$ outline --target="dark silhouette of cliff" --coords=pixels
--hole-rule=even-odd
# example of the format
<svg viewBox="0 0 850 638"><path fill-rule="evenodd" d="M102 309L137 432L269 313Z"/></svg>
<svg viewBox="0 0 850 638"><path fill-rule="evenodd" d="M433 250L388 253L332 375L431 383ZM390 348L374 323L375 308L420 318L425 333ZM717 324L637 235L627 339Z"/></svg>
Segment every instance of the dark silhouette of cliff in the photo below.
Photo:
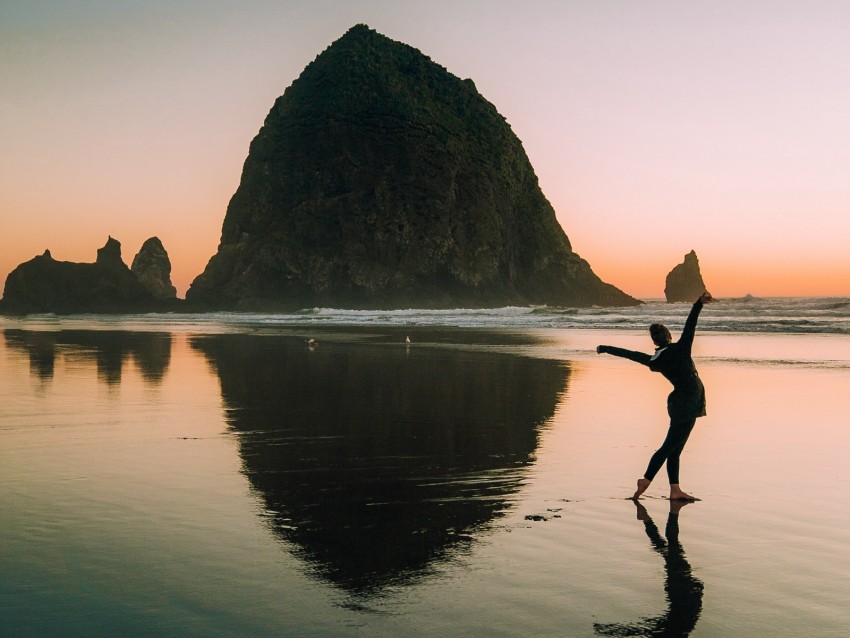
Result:
<svg viewBox="0 0 850 638"><path fill-rule="evenodd" d="M140 282L151 294L155 299L176 299L176 288L172 285L170 277L171 271L171 263L166 251L158 237L152 237L145 241L132 262L131 270Z"/></svg>
<svg viewBox="0 0 850 638"><path fill-rule="evenodd" d="M599 279L573 250L539 184L521 143L495 107L481 96L471 80L461 80L412 47L395 41L359 24L321 53L276 101L249 150L239 187L228 205L218 250L187 292L187 300L216 308L277 309L322 306L362 308L492 306L513 304L586 305L631 305L639 302Z"/></svg>
<svg viewBox="0 0 850 638"><path fill-rule="evenodd" d="M18 266L7 276L0 312L7 314L49 313L67 314L74 313L104 313L161 311L178 309L181 301L173 298L164 299L156 298L122 260L120 242L109 236L105 245L97 251L97 260L92 263L58 261L53 258L49 250Z"/></svg>

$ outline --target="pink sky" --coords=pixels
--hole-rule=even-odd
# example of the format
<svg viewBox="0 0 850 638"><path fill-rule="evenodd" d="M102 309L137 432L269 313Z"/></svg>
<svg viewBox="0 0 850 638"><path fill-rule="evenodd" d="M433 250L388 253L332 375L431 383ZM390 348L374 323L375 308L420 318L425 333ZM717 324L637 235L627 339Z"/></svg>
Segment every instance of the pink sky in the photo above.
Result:
<svg viewBox="0 0 850 638"><path fill-rule="evenodd" d="M109 234L121 241L128 265L145 238L159 235L170 255L180 296L216 249L228 200L236 189L248 147L274 101L316 55L356 23L366 23L383 34L416 47L456 75L473 79L480 92L504 115L522 142L574 248L603 279L638 297L662 297L665 274L693 248L698 253L706 282L716 296L765 295L850 295L850 4L842 1L608 1L322 2L224 1L140 2L6 0L0 7L0 280L18 264L49 248L57 260L92 261Z"/></svg>

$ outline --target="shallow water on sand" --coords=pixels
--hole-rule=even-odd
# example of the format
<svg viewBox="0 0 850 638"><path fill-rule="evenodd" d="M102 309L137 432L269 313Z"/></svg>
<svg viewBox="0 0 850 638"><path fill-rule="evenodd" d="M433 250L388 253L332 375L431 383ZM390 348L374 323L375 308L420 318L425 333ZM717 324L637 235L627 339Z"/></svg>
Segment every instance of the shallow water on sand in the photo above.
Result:
<svg viewBox="0 0 850 638"><path fill-rule="evenodd" d="M850 622L845 603L850 597L850 464L846 463L850 398L850 339L840 335L700 335L696 359L709 396L708 416L698 422L682 460L682 486L704 500L671 511L663 469L639 507L626 498L665 431L667 382L634 363L592 354L596 342L646 348L635 333L607 331L339 328L315 333L320 345L309 347L301 330L228 331L104 330L102 325L30 330L16 321L0 341L0 636L347 636L543 635L846 636Z"/></svg>

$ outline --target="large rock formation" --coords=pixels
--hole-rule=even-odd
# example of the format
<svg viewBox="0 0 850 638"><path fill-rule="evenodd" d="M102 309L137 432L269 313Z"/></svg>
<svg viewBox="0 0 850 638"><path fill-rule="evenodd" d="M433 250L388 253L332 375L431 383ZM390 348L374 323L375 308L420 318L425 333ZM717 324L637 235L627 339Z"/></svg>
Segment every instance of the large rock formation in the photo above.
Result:
<svg viewBox="0 0 850 638"><path fill-rule="evenodd" d="M358 24L318 56L275 103L250 147L239 187L228 206L218 250L187 292L187 300L222 308L282 309L319 306L364 308L482 306L517 304L584 305L625 305L639 302L599 279L575 252L544 195L520 142L502 116L476 90L472 80L460 80L415 49Z"/></svg>
<svg viewBox="0 0 850 638"><path fill-rule="evenodd" d="M683 263L679 264L673 268L666 278L665 293L667 302L693 302L707 289L702 278L696 253L692 251L685 255Z"/></svg>
<svg viewBox="0 0 850 638"><path fill-rule="evenodd" d="M64 313L135 312L172 309L177 300L156 300L122 260L120 243L110 236L105 245L97 251L97 260L93 263L84 263L56 261L48 249L43 254L19 265L7 276L0 312L7 313Z"/></svg>
<svg viewBox="0 0 850 638"><path fill-rule="evenodd" d="M159 238L151 237L143 243L142 247L133 260L131 270L137 278L153 297L157 299L176 299L176 289L172 284L170 277L171 269L171 263L167 253Z"/></svg>

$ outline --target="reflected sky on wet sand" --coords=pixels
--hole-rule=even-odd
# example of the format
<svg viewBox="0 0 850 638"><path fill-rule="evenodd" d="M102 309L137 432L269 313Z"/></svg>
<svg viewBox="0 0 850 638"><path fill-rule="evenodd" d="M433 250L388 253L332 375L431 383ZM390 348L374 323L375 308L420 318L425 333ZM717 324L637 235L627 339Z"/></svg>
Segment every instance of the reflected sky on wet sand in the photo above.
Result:
<svg viewBox="0 0 850 638"><path fill-rule="evenodd" d="M191 346L203 353L220 378L227 423L237 435L243 471L266 508L264 513L276 534L297 547L296 554L310 564L312 573L365 598L379 593L388 585L415 583L432 569L432 564L454 553L467 551L477 532L484 529L511 507L535 456L540 428L551 419L560 396L566 388L569 369L565 363L472 351L329 343L307 348L302 339L227 335L194 338Z"/></svg>
<svg viewBox="0 0 850 638"><path fill-rule="evenodd" d="M327 333L312 348L294 334L203 334L74 330L45 332L15 328L0 338L0 632L3 636L118 635L252 636L415 635L636 635L751 636L838 636L846 625L850 469L845 462L848 369L730 362L729 350L757 359L770 349L769 339L723 338L701 340L697 364L708 391L708 417L700 419L682 458L682 486L704 500L671 512L663 470L639 507L625 498L666 430L665 381L636 364L593 355L558 356L587 350L594 341L638 347L615 334L428 329L405 346L404 332L388 330ZM821 339L804 353L834 351Z"/></svg>

